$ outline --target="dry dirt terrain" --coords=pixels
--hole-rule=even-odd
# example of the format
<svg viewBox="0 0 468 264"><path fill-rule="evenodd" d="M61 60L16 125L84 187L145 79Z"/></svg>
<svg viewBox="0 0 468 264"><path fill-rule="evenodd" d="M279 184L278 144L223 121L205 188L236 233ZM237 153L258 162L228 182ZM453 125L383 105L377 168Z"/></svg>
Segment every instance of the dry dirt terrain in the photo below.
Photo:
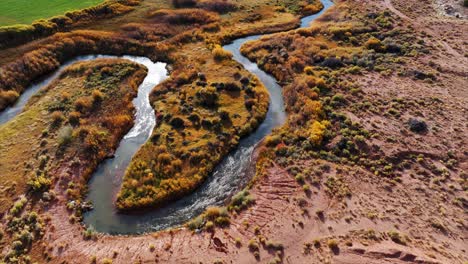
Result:
<svg viewBox="0 0 468 264"><path fill-rule="evenodd" d="M233 215L229 227L197 232L184 228L137 236L113 236L99 233L95 239L83 240L83 226L69 221L69 213L65 207L66 197L58 195L59 201L47 209L46 230L39 246L32 248L33 259L38 262L57 263L323 263L346 263L350 264L371 263L468 263L467 199L468 141L468 29L467 10L459 1L417 0L336 0L334 5L318 23L333 22L334 14L345 6L360 6L357 12L373 13L388 12L399 26L411 29L424 43L427 51L408 61L404 67L414 72L410 75L386 74L381 71L343 77L361 87L360 101L353 97L351 104L371 105L373 111L365 111L361 108L347 107L339 109L354 122L360 124L373 135L366 143L366 147L379 150L379 155L395 164L406 164L397 179L389 179L362 167L317 159L299 160L289 167L272 162L268 165L257 164L257 168L264 169L263 174L253 182L250 191L256 202L246 210ZM293 165L303 171L314 171L320 174L319 180L306 191L291 172ZM327 182L329 178L340 179L340 184L348 194L344 198L329 194ZM428 126L422 133L415 133L408 128L411 119L422 121ZM265 150L262 144L256 151L256 157Z"/></svg>

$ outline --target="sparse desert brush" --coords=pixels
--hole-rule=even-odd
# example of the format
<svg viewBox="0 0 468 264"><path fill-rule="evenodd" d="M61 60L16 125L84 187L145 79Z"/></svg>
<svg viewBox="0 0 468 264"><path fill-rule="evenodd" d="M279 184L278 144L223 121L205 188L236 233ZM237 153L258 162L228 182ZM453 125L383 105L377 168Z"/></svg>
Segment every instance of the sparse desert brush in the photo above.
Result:
<svg viewBox="0 0 468 264"><path fill-rule="evenodd" d="M21 212L28 201L26 197L22 196L24 197L22 197L14 203L12 208L11 208L9 212L13 215L17 215Z"/></svg>
<svg viewBox="0 0 468 264"><path fill-rule="evenodd" d="M73 137L73 128L70 126L68 125L63 127L58 131L57 136L57 140L60 146L64 146L68 144L72 141Z"/></svg>
<svg viewBox="0 0 468 264"><path fill-rule="evenodd" d="M76 111L77 111L83 114L86 114L90 112L93 106L93 99L90 97L81 97L77 99L76 100L74 103Z"/></svg>
<svg viewBox="0 0 468 264"><path fill-rule="evenodd" d="M68 122L73 126L78 126L80 121L81 115L81 113L77 111L73 111L69 113Z"/></svg>
<svg viewBox="0 0 468 264"><path fill-rule="evenodd" d="M248 246L249 250L253 252L254 251L258 251L259 249L259 245L255 239L251 239L250 241L249 239Z"/></svg>
<svg viewBox="0 0 468 264"><path fill-rule="evenodd" d="M47 190L48 190L51 185L52 181L43 173L38 176L32 176L30 179L27 184L31 191L36 192L43 192Z"/></svg>
<svg viewBox="0 0 468 264"><path fill-rule="evenodd" d="M0 90L0 109L3 109L7 106L12 104L16 101L19 96L18 92L11 90L3 91L5 90Z"/></svg>
<svg viewBox="0 0 468 264"><path fill-rule="evenodd" d="M115 115L104 119L103 122L104 127L105 127L109 129L126 128L130 128L132 126L133 122L133 117L125 114L126 115Z"/></svg>
<svg viewBox="0 0 468 264"><path fill-rule="evenodd" d="M103 259L101 263L104 264L112 264L113 263L112 259L106 258L104 259Z"/></svg>
<svg viewBox="0 0 468 264"><path fill-rule="evenodd" d="M387 233L391 240L396 243L400 244L405 245L407 244L406 240L403 235L396 231L390 231Z"/></svg>
<svg viewBox="0 0 468 264"><path fill-rule="evenodd" d="M284 249L284 245L280 242L272 240L268 240L265 242L265 246L270 249L278 250L282 251Z"/></svg>
<svg viewBox="0 0 468 264"><path fill-rule="evenodd" d="M186 225L190 230L195 230L200 229L204 226L205 222L205 220L203 216L201 215L189 221Z"/></svg>
<svg viewBox="0 0 468 264"><path fill-rule="evenodd" d="M255 202L254 198L247 190L243 190L236 194L231 198L231 204L229 205L229 209L232 210L238 211L242 210L246 208Z"/></svg>
<svg viewBox="0 0 468 264"><path fill-rule="evenodd" d="M208 207L205 211L205 213L204 213L208 219L214 219L219 216L227 216L227 212L226 208L214 207Z"/></svg>
<svg viewBox="0 0 468 264"><path fill-rule="evenodd" d="M330 249L334 250L338 249L338 241L334 239L330 239L327 241L327 245Z"/></svg>
<svg viewBox="0 0 468 264"><path fill-rule="evenodd" d="M312 143L318 146L319 145L322 143L324 135L326 130L327 124L329 124L329 122L327 121L320 122L316 121L314 121L311 125L309 129L309 138Z"/></svg>
<svg viewBox="0 0 468 264"><path fill-rule="evenodd" d="M104 98L104 95L101 91L97 90L93 90L92 95L92 101L94 105L98 104L102 102Z"/></svg>
<svg viewBox="0 0 468 264"><path fill-rule="evenodd" d="M366 48L375 50L375 51L379 52L383 52L386 50L385 47L380 40L374 37L371 37L370 39L366 41L365 46Z"/></svg>

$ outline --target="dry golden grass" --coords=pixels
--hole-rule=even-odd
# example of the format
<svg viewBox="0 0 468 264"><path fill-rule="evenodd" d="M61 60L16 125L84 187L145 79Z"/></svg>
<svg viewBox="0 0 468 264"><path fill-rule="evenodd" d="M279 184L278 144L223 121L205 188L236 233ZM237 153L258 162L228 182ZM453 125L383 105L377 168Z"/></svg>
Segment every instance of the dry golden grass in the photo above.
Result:
<svg viewBox="0 0 468 264"><path fill-rule="evenodd" d="M136 94L135 85L142 80L146 70L135 64L124 60L96 60L98 61L78 63L69 67L63 75L48 86L42 89L36 97L32 99L22 114L10 121L0 126L0 184L0 213L4 212L11 206L13 201L18 195L27 192L27 182L39 175L43 175L52 180L62 176L55 174L69 157L82 158L82 166L91 167L96 166L103 156L91 157L89 152L84 149L78 138L66 131L68 126L68 115L73 115L73 101L93 94L93 84L86 81L87 74L82 73L88 69L92 72L108 67L115 72L124 70L130 74L126 77L116 77L124 86L117 85L110 89L102 89L102 100L97 107L93 108L93 114L80 114L80 125L72 128L73 133L77 133L82 128L94 128L104 130L99 124L111 117L126 115L130 117L123 122L118 120L114 123L113 129L108 131L108 144L97 146L99 150L106 153L118 143L125 130L129 129L132 123L133 109L129 103ZM106 81L102 81L95 88L99 90ZM84 87L87 82L88 88Z"/></svg>

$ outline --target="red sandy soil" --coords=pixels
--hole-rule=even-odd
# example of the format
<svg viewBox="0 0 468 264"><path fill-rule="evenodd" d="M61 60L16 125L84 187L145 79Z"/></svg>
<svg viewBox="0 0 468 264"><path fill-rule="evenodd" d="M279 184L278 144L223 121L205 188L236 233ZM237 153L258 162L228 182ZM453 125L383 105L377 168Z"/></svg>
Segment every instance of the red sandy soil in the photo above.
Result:
<svg viewBox="0 0 468 264"><path fill-rule="evenodd" d="M341 200L329 196L323 187L313 187L309 198L284 167L274 166L268 170L268 175L255 183L251 193L256 197L256 204L233 218L229 228L196 234L186 229L182 229L138 236L121 236L99 235L96 241L83 239L81 225L68 223L68 213L60 201L48 211L51 219L43 240L44 246L51 247L52 263L90 263L91 257L96 256L99 264L103 258L113 259L113 263L211 263L219 259L227 263L269 263L277 253L260 246L260 258L256 259L248 247L248 241L256 236L254 229L258 226L259 233L268 240L279 241L285 248L279 255L283 263L467 263L467 211L453 204L455 198L466 197L461 179L468 166L466 157L467 151L468 62L466 55L468 24L466 20L441 15L434 1L382 0L372 2L381 10L387 9L399 16L403 24L412 25L416 34L427 33L432 52L420 60L412 62L417 68L428 69L438 64L437 82L428 82L399 76L387 77L377 74L372 74L353 78L363 87L365 99L371 102L388 101L396 97L411 101L428 101L426 107L407 109L399 119L368 114L359 116L349 113L354 120L366 125L367 129L380 135L379 139L373 139L371 144L379 146L387 156L403 157L409 154L425 154L426 158L436 163L450 150L454 150L459 158L458 170L453 172L446 182L436 186L423 176L409 176L415 171L407 170L399 184L390 184L388 180L364 170L330 164L331 170L323 175L322 180L331 175L341 175L352 193L352 197ZM400 130L408 118L416 115L424 118L430 127L434 128L427 135L402 134ZM386 233L395 230L411 239L406 246L393 242ZM332 251L327 245L327 241L332 238L338 242L338 248ZM369 239L366 231L373 229L378 239ZM440 222L445 230L434 229L433 222ZM307 161L304 166L318 166L317 161ZM313 245L316 239L322 241L319 249ZM243 245L236 247L235 238L240 238ZM353 0L363 5L371 0ZM316 214L317 210L323 210L323 218ZM312 244L310 250L304 249L307 242ZM394 143L383 140L394 136ZM43 249L37 249L37 254L41 254ZM438 103L431 101L436 96Z"/></svg>

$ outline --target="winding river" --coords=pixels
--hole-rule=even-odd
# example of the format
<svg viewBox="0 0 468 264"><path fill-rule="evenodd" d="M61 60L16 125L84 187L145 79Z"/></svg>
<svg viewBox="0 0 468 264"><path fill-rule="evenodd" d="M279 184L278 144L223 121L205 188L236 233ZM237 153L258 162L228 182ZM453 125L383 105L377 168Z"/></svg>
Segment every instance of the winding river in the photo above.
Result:
<svg viewBox="0 0 468 264"><path fill-rule="evenodd" d="M212 175L192 194L158 209L145 213L132 215L118 214L115 210L113 203L116 193L119 189L124 172L134 154L148 139L156 123L153 110L149 103L149 94L152 88L168 76L164 63L154 63L146 58L127 56L121 57L145 65L148 69L148 75L140 86L137 98L133 102L136 108L135 125L121 142L113 158L102 163L89 182L89 193L87 199L93 203L95 209L85 214L84 221L86 225L91 226L97 231L112 234L136 234L160 230L180 225L201 213L209 206L222 205L234 194L243 188L249 180L246 171L251 163L252 154L256 145L275 128L283 124L286 118L281 88L273 77L258 68L256 64L251 62L240 53L240 47L247 41L259 39L263 35L257 35L238 39L223 48L233 53L233 58L241 64L246 69L258 77L267 88L270 94L270 106L265 120L256 131L241 141L237 149L230 153L216 168ZM31 96L41 87L49 83L60 74L64 67L78 61L89 60L100 58L118 58L114 56L82 56L70 61L61 67L56 73L27 89L20 98L17 104L0 114L0 125L20 113L22 109ZM333 4L330 0L321 0L325 8L317 14L305 17L301 21L301 27L306 27Z"/></svg>

